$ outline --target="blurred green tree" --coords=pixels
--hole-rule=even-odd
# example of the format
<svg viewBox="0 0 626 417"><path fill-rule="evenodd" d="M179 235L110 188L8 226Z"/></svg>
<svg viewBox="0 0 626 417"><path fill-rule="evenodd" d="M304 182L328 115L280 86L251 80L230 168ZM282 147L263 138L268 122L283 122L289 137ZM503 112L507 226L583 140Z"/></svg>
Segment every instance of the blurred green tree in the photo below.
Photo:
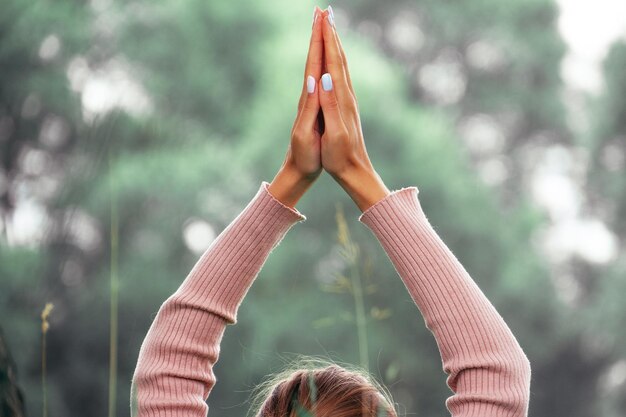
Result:
<svg viewBox="0 0 626 417"><path fill-rule="evenodd" d="M594 382L594 395L602 397L598 404L597 413L609 417L616 417L626 414L626 397L624 393L624 376L626 339L623 330L623 325L626 321L626 310L623 305L622 296L626 290L626 259L619 255L624 253L626 238L626 177L624 173L626 166L626 75L623 70L626 63L626 42L619 40L612 45L603 63L603 89L600 95L589 99L587 105L590 110L590 127L579 137L579 146L589 152L588 165L586 173L585 192L587 196L589 215L602 219L615 238L617 261L602 265L593 265L578 259L580 273L576 277L585 291L585 302L581 310L582 322L586 330L587 344L591 346L587 355L592 355L603 362L602 374Z"/></svg>
<svg viewBox="0 0 626 417"><path fill-rule="evenodd" d="M115 1L32 3L11 0L0 18L0 95L1 202L4 235L0 243L0 314L16 358L29 411L40 410L39 313L47 301L55 302L48 339L49 415L103 415L107 402L111 199L114 192L119 218L119 274L120 278L118 416L128 415L131 378L141 342L161 302L178 287L202 251L251 198L263 179L270 181L283 160L302 82L311 8L292 2ZM417 184L422 204L432 223L508 323L533 362L532 416L586 416L601 411L602 392L587 389L616 357L589 357L582 341L590 322L617 330L623 316L612 285L604 289L614 315L572 321L572 311L557 295L544 260L533 244L535 233L546 221L531 204L524 189L533 148L572 141L558 94L561 85L557 70L565 48L555 27L557 10L553 1L399 2L391 4L347 0L336 4L338 27L346 49L371 159L390 189ZM209 399L214 415L244 416L249 389L280 364L285 353L321 354L356 363L361 362L353 294L342 278L350 267L336 239L335 202L345 205L352 238L362 249L363 296L370 367L407 411L423 415L440 414L449 394L436 344L382 249L368 231L356 224L358 209L325 173L298 206L309 220L290 233L272 255L241 307L238 325L227 329L216 371L219 380ZM45 210L46 228L29 240L11 228L26 203L23 196L35 195L37 205ZM610 72L619 80L619 59Z"/></svg>

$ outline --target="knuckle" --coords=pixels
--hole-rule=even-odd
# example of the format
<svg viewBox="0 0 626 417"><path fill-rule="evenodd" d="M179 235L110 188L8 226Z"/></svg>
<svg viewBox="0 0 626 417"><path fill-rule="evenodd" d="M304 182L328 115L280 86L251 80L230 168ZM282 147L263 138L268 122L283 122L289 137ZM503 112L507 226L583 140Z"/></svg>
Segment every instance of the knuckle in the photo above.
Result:
<svg viewBox="0 0 626 417"><path fill-rule="evenodd" d="M309 49L309 53L312 53L323 50L324 43L323 39L320 39L316 38L311 40Z"/></svg>
<svg viewBox="0 0 626 417"><path fill-rule="evenodd" d="M307 138L308 134L305 129L299 126L298 126L293 129L292 134L292 139L297 142L299 142L303 141Z"/></svg>
<svg viewBox="0 0 626 417"><path fill-rule="evenodd" d="M313 98L312 97L304 101L303 108L305 110L311 111L316 109L317 106Z"/></svg>
<svg viewBox="0 0 626 417"><path fill-rule="evenodd" d="M335 130L329 135L329 139L334 140L332 141L342 142L347 141L349 138L349 134L347 130L348 129L342 128L340 129Z"/></svg>
<svg viewBox="0 0 626 417"><path fill-rule="evenodd" d="M348 106L348 111L351 117L352 116L353 118L357 118L359 114L358 104L353 100L351 100L349 105Z"/></svg>
<svg viewBox="0 0 626 417"><path fill-rule="evenodd" d="M333 76L334 77L338 76L343 73L343 68L340 60L337 60L333 59L331 60L327 60L326 64L329 71Z"/></svg>
<svg viewBox="0 0 626 417"><path fill-rule="evenodd" d="M321 67L323 63L323 60L320 58L315 57L317 58L311 58L308 63L307 67L312 70L314 68Z"/></svg>
<svg viewBox="0 0 626 417"><path fill-rule="evenodd" d="M326 102L325 107L330 110L335 110L339 108L339 104L335 97L329 97L327 101Z"/></svg>

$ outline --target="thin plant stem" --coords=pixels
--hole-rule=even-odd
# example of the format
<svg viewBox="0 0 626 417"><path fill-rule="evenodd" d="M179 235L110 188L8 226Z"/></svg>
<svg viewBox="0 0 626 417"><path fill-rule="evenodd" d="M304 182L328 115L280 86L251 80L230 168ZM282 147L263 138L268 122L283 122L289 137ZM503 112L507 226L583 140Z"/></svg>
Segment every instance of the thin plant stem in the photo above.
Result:
<svg viewBox="0 0 626 417"><path fill-rule="evenodd" d="M358 262L359 256L359 248L357 244L352 241L341 205L337 202L337 207L336 218L338 226L338 240L343 249L350 266L351 276L351 284L355 307L355 320L357 331L358 342L360 362L362 368L369 370L367 334L366 318L362 285Z"/></svg>
<svg viewBox="0 0 626 417"><path fill-rule="evenodd" d="M361 366L366 370L369 370L368 349L367 336L366 319L363 294L360 275L358 269L358 265L354 262L351 267L352 272L351 277L355 307L355 312L356 322L359 344L359 350Z"/></svg>
<svg viewBox="0 0 626 417"><path fill-rule="evenodd" d="M118 354L117 350L118 338L118 296L119 288L118 265L118 244L119 222L115 179L111 169L113 157L113 151L110 147L109 158L110 198L110 207L111 225L110 233L111 237L110 258L110 354L109 377L109 390L108 417L115 417L116 413L117 364Z"/></svg>
<svg viewBox="0 0 626 417"><path fill-rule="evenodd" d="M48 412L47 411L48 408L47 403L47 384L46 380L47 374L47 359L46 355L47 349L46 335L49 328L49 323L47 320L53 307L53 303L47 303L44 309L41 314L42 324L42 349L41 353L42 369L42 388L43 402L42 411L43 417L47 417Z"/></svg>
<svg viewBox="0 0 626 417"><path fill-rule="evenodd" d="M46 336L45 331L42 335L42 380L43 402L43 417L47 417L47 396L46 375L46 369L47 365L46 360Z"/></svg>

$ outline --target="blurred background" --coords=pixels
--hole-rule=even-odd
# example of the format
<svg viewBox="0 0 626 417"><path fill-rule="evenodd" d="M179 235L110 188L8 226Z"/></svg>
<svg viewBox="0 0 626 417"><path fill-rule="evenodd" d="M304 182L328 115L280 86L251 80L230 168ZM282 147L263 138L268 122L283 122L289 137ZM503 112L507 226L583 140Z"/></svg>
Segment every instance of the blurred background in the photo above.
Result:
<svg viewBox="0 0 626 417"><path fill-rule="evenodd" d="M3 416L129 416L130 384L141 343L161 303L178 287L201 254L252 198L263 180L271 181L283 161L301 90L314 2L234 0L230 1L4 0L0 17L0 384ZM621 0L411 1L337 0L333 5L359 103L365 139L372 162L390 190L415 185L431 223L510 326L532 363L530 414L535 417L626 416L626 186L626 4ZM238 324L227 328L215 370L218 380L209 398L211 416L245 416L251 389L293 353L324 356L363 366L390 389L401 415L442 416L450 394L434 339L375 237L356 220L360 212L343 190L325 172L296 207L307 216L271 255L239 310ZM344 219L360 255L355 260L346 257L336 231Z"/></svg>

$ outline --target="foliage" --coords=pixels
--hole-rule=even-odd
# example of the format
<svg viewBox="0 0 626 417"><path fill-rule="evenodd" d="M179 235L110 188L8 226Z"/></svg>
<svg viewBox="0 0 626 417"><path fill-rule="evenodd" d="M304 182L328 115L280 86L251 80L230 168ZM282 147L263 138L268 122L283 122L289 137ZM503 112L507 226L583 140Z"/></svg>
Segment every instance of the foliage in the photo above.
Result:
<svg viewBox="0 0 626 417"><path fill-rule="evenodd" d="M49 415L103 415L108 402L111 191L114 183L119 223L117 274L119 278L117 416L129 415L130 382L141 343L160 304L177 288L199 256L185 243L185 231L193 221L204 221L218 234L248 202L263 180L270 181L284 158L301 88L312 4L296 2L96 1L87 3L9 0L0 16L0 208L3 237L0 241L0 322L17 364L30 416L42 411L39 314L46 302L55 303L47 336L47 389ZM559 64L565 49L556 31L556 5L552 0L446 2L427 0L389 3L349 0L336 3L338 29L347 53L371 161L390 189L418 185L421 204L431 223L505 319L533 365L532 416L622 415L626 406L618 394L605 406L599 379L623 354L623 262L604 269L583 265L602 284L591 290L589 307L578 314L560 298L545 258L533 242L548 220L528 199L529 150L555 144L575 146L560 99ZM449 394L437 346L380 245L356 220L360 212L326 173L298 205L308 220L290 232L268 260L240 309L237 326L227 328L216 370L219 379L209 399L213 415L242 416L247 411L248 390L281 364L276 351L326 356L368 365L408 413L440 415ZM599 105L593 129L576 145L588 148L593 155L587 191L611 209L611 226L623 238L626 201L623 170L606 167L606 149L624 149L624 45L614 47L605 67L608 90ZM142 111L125 104L109 112L89 110L90 79L121 72L124 76L124 98L150 102ZM19 208L29 203L43 208L48 220L33 244L23 243L11 227ZM352 264L337 236L337 213L342 213L351 241L358 245L358 261ZM470 127L487 128L495 143L482 149ZM609 347L589 355L585 344L598 335L610 341ZM495 162L505 170L499 179L487 174Z"/></svg>

